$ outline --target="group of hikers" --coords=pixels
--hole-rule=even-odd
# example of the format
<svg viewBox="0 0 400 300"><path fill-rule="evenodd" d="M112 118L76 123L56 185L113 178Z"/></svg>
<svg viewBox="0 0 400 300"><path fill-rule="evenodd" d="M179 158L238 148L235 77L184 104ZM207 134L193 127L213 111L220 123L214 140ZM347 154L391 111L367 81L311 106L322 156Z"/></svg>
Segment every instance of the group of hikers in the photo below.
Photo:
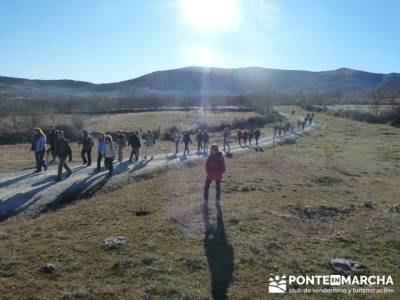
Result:
<svg viewBox="0 0 400 300"><path fill-rule="evenodd" d="M286 122L286 123L274 126L274 136L281 136L289 133L293 133L297 128L298 131L303 130L308 126L311 126L313 122L314 118L314 113L307 113L307 114L304 119L300 119L295 123Z"/></svg>
<svg viewBox="0 0 400 300"><path fill-rule="evenodd" d="M91 135L85 130L83 130L83 137L78 143L78 148L82 147L80 154L84 165L91 166L92 162L92 151L95 144L92 136L96 137L97 141L97 166L96 171L100 171L102 162L104 159L104 164L108 171L108 175L111 176L114 168L114 160L117 155L117 160L121 162L123 159L123 151L125 147L130 145L132 149L130 155L129 161L131 162L134 155L137 162L139 158L139 149L144 145L144 158L146 159L148 154L148 150L150 146L154 145L156 140L154 135L149 129L146 133L137 131L129 133L127 138L119 129L114 138L110 135L102 133L95 133ZM58 156L59 161L56 181L60 181L62 176L62 170L65 169L68 177L73 173L67 162L72 162L72 151L70 146L70 142L64 135L63 130L56 129L54 125L50 125L48 129L48 134L46 135L41 128L35 128L31 144L31 150L35 152L36 168L35 172L39 173L43 171L47 171L48 166L46 162L51 154L52 159L49 163L53 163ZM46 150L46 145L49 145L47 151ZM47 152L47 159L44 159Z"/></svg>
<svg viewBox="0 0 400 300"><path fill-rule="evenodd" d="M151 130L144 131L140 130L124 133L119 129L113 138L111 134L97 133L90 134L84 129L82 138L78 143L78 147L82 159L83 165L91 166L92 162L92 151L95 145L93 138L97 139L97 167L94 171L100 171L102 162L104 161L104 165L108 170L108 176L112 176L114 168L114 162L116 155L119 162L123 161L124 147L131 147L129 158L129 162L138 162L141 151L144 159L148 158L151 147L156 144L156 137ZM60 181L62 177L62 172L64 168L67 172L66 176L68 177L73 173L67 163L72 161L72 151L70 146L70 142L64 135L64 131L56 129L54 125L50 125L48 129L47 135L39 128L35 128L32 139L31 150L35 152L36 168L35 172L39 173L47 170L48 166L46 162L51 154L52 160L48 163L54 163L57 156L59 160L56 180ZM176 129L171 133L171 138L175 145L175 154L179 154L179 145L184 144L183 156L189 155L190 151L189 147L193 143L190 132L186 130L183 134L180 130ZM260 129L237 129L237 138L240 147L252 146L253 138L255 141L255 145L258 146L261 133ZM207 153L209 149L210 136L206 130L200 130L195 133L195 140L198 154L202 152ZM295 124L288 122L286 124L274 126L274 135L278 136L295 130ZM231 130L228 124L223 131L223 151L229 153L231 148L230 144ZM297 125L297 130L304 130L305 126L313 125L314 113L308 115L302 120L298 120ZM210 148L210 156L216 148L215 146ZM44 158L47 152L47 159Z"/></svg>

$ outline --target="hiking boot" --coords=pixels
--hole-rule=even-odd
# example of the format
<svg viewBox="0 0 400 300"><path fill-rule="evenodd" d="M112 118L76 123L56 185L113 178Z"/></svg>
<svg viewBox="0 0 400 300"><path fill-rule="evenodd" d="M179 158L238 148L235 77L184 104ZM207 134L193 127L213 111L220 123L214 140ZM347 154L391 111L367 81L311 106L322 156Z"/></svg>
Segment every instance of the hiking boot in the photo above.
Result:
<svg viewBox="0 0 400 300"><path fill-rule="evenodd" d="M57 177L55 180L55 182L60 182L61 181L61 177Z"/></svg>
<svg viewBox="0 0 400 300"><path fill-rule="evenodd" d="M71 171L67 173L66 178L70 177L72 173Z"/></svg>
<svg viewBox="0 0 400 300"><path fill-rule="evenodd" d="M34 173L41 173L43 171L39 170L35 170Z"/></svg>

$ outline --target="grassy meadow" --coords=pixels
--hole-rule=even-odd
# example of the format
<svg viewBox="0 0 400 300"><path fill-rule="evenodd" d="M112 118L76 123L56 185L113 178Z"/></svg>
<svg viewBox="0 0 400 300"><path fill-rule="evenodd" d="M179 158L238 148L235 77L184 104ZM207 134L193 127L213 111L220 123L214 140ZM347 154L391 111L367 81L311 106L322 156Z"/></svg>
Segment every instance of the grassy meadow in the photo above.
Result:
<svg viewBox="0 0 400 300"><path fill-rule="evenodd" d="M99 191L92 198L75 202L62 209L31 219L15 216L3 222L0 228L0 299L210 299L214 293L226 290L230 299L269 299L267 284L269 274L335 274L329 263L331 258L340 257L359 260L371 274L387 274L394 278L396 293L382 299L400 299L400 214L389 211L392 206L400 203L400 129L384 125L367 124L316 113L316 120L321 127L316 131L299 139L296 143L279 146L274 157L269 147L262 152L240 153L226 159L227 171L222 186L222 223L217 224L213 185L211 191L209 206L215 239L210 241L203 233L203 207L202 190L205 176L203 163L192 163L159 172ZM116 250L105 249L102 245L103 239L118 234L126 236L127 244ZM304 212L309 208L348 208L344 212L326 216L309 217ZM306 299L350 299L347 295L319 295L306 295ZM39 272L39 266L50 262L58 268L52 275ZM353 295L351 299L379 299L374 295ZM297 108L295 118L303 116L304 112ZM136 216L137 211L148 211L146 216ZM365 207L365 201L373 201L373 208ZM279 299L292 299L293 295L285 294ZM283 111L290 112L293 107L284 107Z"/></svg>

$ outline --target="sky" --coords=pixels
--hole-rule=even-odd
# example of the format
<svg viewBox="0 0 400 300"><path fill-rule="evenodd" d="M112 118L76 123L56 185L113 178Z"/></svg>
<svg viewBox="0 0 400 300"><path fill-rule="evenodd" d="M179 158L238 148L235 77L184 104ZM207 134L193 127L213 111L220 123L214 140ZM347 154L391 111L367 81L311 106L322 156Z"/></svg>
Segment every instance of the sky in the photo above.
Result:
<svg viewBox="0 0 400 300"><path fill-rule="evenodd" d="M319 71L344 67L380 73L400 72L400 1L396 0L145 0L5 0L0 2L0 75L36 79L73 79L99 83L120 81L134 78L154 71L191 66L237 67L256 66L271 68Z"/></svg>

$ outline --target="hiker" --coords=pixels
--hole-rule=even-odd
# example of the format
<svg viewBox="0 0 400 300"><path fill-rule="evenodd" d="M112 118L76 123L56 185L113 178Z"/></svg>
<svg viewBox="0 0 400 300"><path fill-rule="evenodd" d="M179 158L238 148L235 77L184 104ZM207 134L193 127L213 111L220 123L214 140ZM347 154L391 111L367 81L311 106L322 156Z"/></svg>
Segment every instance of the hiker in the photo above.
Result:
<svg viewBox="0 0 400 300"><path fill-rule="evenodd" d="M41 129L37 127L34 131L32 138L32 143L31 150L34 151L35 155L36 167L35 173L39 173L42 172L42 168L43 168L45 172L47 169L47 165L44 159L46 144L46 136Z"/></svg>
<svg viewBox="0 0 400 300"><path fill-rule="evenodd" d="M186 155L186 151L188 155L189 153L189 144L192 144L192 142L189 132L187 131L184 135L182 139L182 143L184 143L184 145L185 145L183 154Z"/></svg>
<svg viewBox="0 0 400 300"><path fill-rule="evenodd" d="M282 134L282 127L283 126L279 125L278 130L278 136L281 136Z"/></svg>
<svg viewBox="0 0 400 300"><path fill-rule="evenodd" d="M131 147L131 151L129 159L129 162L132 162L133 156L134 154L135 156L135 162L137 162L139 158L139 152L141 145L139 132L138 131L132 132L130 136L129 135L128 146L130 145Z"/></svg>
<svg viewBox="0 0 400 300"><path fill-rule="evenodd" d="M55 153L55 145L57 138L57 131L54 125L50 125L48 131L48 137L47 142L50 147L48 148L46 153L47 159L48 160L49 154L50 152L52 156L52 160L48 163L54 163L56 158Z"/></svg>
<svg viewBox="0 0 400 300"><path fill-rule="evenodd" d="M256 129L254 133L255 141L256 141L256 145L258 146L259 140L261 133L259 129Z"/></svg>
<svg viewBox="0 0 400 300"><path fill-rule="evenodd" d="M246 146L249 135L248 131L246 130L244 130L242 134L242 138L244 143L244 146Z"/></svg>
<svg viewBox="0 0 400 300"><path fill-rule="evenodd" d="M216 185L216 201L220 202L221 194L221 182L223 175L225 171L225 164L223 154L219 150L217 144L213 144L210 150L210 154L207 159L205 169L206 167L206 172L207 176L204 188L204 200L208 202L209 196L209 192L210 186L212 181L215 181Z"/></svg>
<svg viewBox="0 0 400 300"><path fill-rule="evenodd" d="M291 126L290 122L287 122L286 125L286 133L288 133L289 135Z"/></svg>
<svg viewBox="0 0 400 300"><path fill-rule="evenodd" d="M83 165L91 166L91 156L92 148L94 145L93 139L91 138L86 130L83 130L83 139L77 144L79 145L77 146L82 145L82 147L81 156L83 161ZM86 157L87 155L87 159Z"/></svg>
<svg viewBox="0 0 400 300"><path fill-rule="evenodd" d="M199 130L195 138L195 139L197 142L198 149L197 152L200 153L203 145L203 139L202 132Z"/></svg>
<svg viewBox="0 0 400 300"><path fill-rule="evenodd" d="M118 160L120 163L123 159L123 151L126 146L126 136L120 131L122 130L118 130L117 133L116 139L116 143L118 155Z"/></svg>
<svg viewBox="0 0 400 300"><path fill-rule="evenodd" d="M104 153L105 165L108 170L108 176L110 176L111 178L113 171L113 163L115 156L116 150L116 146L112 139L112 136L110 135L106 135L104 139L105 143L104 147L105 151Z"/></svg>
<svg viewBox="0 0 400 300"><path fill-rule="evenodd" d="M274 134L272 135L276 136L278 133L278 125L275 125L274 128Z"/></svg>
<svg viewBox="0 0 400 300"><path fill-rule="evenodd" d="M208 150L209 139L209 135L207 131L205 129L203 132L203 148L206 153Z"/></svg>
<svg viewBox="0 0 400 300"><path fill-rule="evenodd" d="M302 123L300 119L297 121L297 130L300 130L301 128L301 123Z"/></svg>
<svg viewBox="0 0 400 300"><path fill-rule="evenodd" d="M64 135L64 132L58 129L57 134L57 140L55 149L55 153L59 160L58 169L58 171L56 181L61 181L62 172L63 168L65 168L67 172L67 178L72 174L72 170L69 167L67 163L67 157L69 158L69 162L73 161L72 160L72 152L69 144L67 140Z"/></svg>
<svg viewBox="0 0 400 300"><path fill-rule="evenodd" d="M251 129L248 136L249 141L249 145L251 145L252 141L252 140L254 137L254 131L255 130Z"/></svg>
<svg viewBox="0 0 400 300"><path fill-rule="evenodd" d="M308 116L306 116L304 120L304 126L307 126L308 120Z"/></svg>
<svg viewBox="0 0 400 300"><path fill-rule="evenodd" d="M309 119L309 124L311 127L314 117L314 113L312 113Z"/></svg>
<svg viewBox="0 0 400 300"><path fill-rule="evenodd" d="M239 129L238 128L237 134L238 142L239 146L241 146L242 135L242 131Z"/></svg>
<svg viewBox="0 0 400 300"><path fill-rule="evenodd" d="M173 132L172 138L173 136L173 140L175 144L175 154L178 154L179 152L179 143L181 142L182 136L181 132L177 129Z"/></svg>
<svg viewBox="0 0 400 300"><path fill-rule="evenodd" d="M153 146L156 143L154 134L149 130L148 130L145 136L144 143L145 141L145 152L144 159L147 159L147 155L148 153L149 147ZM151 157L153 157L152 155Z"/></svg>
<svg viewBox="0 0 400 300"><path fill-rule="evenodd" d="M302 121L301 124L302 131L303 130L305 129L305 121Z"/></svg>
<svg viewBox="0 0 400 300"><path fill-rule="evenodd" d="M229 137L230 139L230 125L228 124L225 128L223 134L223 150L226 151L226 147L228 148L228 152L230 152Z"/></svg>
<svg viewBox="0 0 400 300"><path fill-rule="evenodd" d="M101 169L101 161L103 160L105 153L105 135L102 133L100 133L98 137L98 150L97 167L97 171L100 171Z"/></svg>

